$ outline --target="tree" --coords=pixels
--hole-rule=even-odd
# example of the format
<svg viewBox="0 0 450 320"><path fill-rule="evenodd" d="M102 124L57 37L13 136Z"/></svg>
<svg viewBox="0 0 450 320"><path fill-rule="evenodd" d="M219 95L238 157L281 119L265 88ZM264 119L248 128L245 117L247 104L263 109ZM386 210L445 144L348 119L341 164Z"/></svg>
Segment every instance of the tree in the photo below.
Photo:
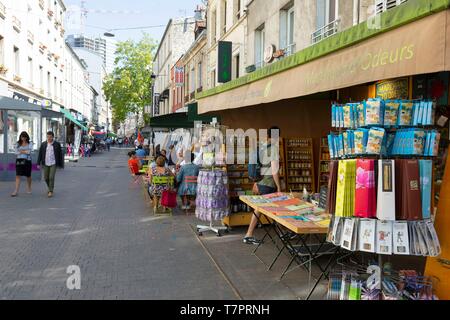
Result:
<svg viewBox="0 0 450 320"><path fill-rule="evenodd" d="M156 45L153 39L148 35L144 33L144 37L138 42L130 40L118 43L117 46L115 64L116 66L112 73L107 76L104 80L103 86L106 99L111 103L114 122L123 122L127 117L130 112L137 115L143 111L146 105L151 105L152 99L152 80L151 76L152 72L152 63Z"/></svg>

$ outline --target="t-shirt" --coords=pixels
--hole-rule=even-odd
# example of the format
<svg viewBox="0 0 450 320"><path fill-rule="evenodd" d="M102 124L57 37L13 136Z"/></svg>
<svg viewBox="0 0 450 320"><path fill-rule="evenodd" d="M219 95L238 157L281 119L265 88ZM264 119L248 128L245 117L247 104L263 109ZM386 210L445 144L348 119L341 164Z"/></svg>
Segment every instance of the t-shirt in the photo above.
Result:
<svg viewBox="0 0 450 320"><path fill-rule="evenodd" d="M267 144L269 145L262 146L262 156L261 161L262 165L261 166L261 170L262 180L258 182L258 185L265 186L273 188L276 188L276 185L273 176L271 164L272 161L277 159L275 155L270 154L271 151L279 150L275 148L274 149L276 150L270 150L271 148L271 144Z"/></svg>
<svg viewBox="0 0 450 320"><path fill-rule="evenodd" d="M138 160L136 159L129 159L128 162L129 167L134 174L138 174L139 173L139 169Z"/></svg>
<svg viewBox="0 0 450 320"><path fill-rule="evenodd" d="M144 149L138 149L136 152L136 156L139 158L144 158L146 155L146 153Z"/></svg>

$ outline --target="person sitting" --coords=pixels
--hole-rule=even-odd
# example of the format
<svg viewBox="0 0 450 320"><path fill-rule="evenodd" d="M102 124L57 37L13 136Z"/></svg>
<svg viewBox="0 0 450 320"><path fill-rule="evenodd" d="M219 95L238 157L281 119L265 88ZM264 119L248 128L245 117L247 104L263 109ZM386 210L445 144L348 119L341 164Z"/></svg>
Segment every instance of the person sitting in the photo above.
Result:
<svg viewBox="0 0 450 320"><path fill-rule="evenodd" d="M169 189L171 185L156 184L156 185L152 183L153 177L169 177L174 175L166 166L166 159L160 155L156 160L156 166L151 168L148 174L150 183L149 188L149 193L152 198L153 202L153 207L156 209L163 192L164 191Z"/></svg>
<svg viewBox="0 0 450 320"><path fill-rule="evenodd" d="M142 145L139 145L137 148L136 152L136 156L139 161L140 161L141 165L143 164L143 160L146 156L146 154L145 150L144 150Z"/></svg>
<svg viewBox="0 0 450 320"><path fill-rule="evenodd" d="M144 174L140 172L141 166L139 161L136 156L136 152L134 151L130 151L128 154L129 158L128 163L129 168L132 175L137 176L143 175Z"/></svg>
<svg viewBox="0 0 450 320"><path fill-rule="evenodd" d="M191 156L190 162L182 166L178 174L177 175L176 179L179 184L178 190L178 194L182 201L182 210L189 210L192 202L196 195L197 189L197 178L199 174L199 166L193 163L195 156L192 152L190 158Z"/></svg>

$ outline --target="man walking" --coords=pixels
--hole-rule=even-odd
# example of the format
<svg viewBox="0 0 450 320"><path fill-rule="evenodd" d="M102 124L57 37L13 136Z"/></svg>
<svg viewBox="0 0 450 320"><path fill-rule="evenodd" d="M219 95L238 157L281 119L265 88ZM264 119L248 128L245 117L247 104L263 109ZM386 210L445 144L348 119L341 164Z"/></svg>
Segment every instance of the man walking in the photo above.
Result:
<svg viewBox="0 0 450 320"><path fill-rule="evenodd" d="M54 186L56 170L57 167L62 168L64 163L62 151L61 146L58 142L54 140L54 133L50 131L47 134L47 141L42 143L39 152L38 161L38 165L43 167L44 178L48 187L48 196L49 198L53 197Z"/></svg>

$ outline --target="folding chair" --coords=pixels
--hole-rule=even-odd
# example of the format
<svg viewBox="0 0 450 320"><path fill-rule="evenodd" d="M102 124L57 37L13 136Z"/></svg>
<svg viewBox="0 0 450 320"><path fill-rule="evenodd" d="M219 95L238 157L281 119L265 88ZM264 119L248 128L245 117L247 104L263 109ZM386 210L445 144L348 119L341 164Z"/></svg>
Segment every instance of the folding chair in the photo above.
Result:
<svg viewBox="0 0 450 320"><path fill-rule="evenodd" d="M151 184L155 186L160 186L169 187L169 189L172 189L174 185L174 177L172 176L152 176ZM153 204L154 214L157 215L168 215L172 216L172 208L168 208L160 206L160 197L155 195L152 195L153 199ZM161 211L159 210L162 209Z"/></svg>
<svg viewBox="0 0 450 320"><path fill-rule="evenodd" d="M185 183L188 187L191 186L195 186L196 189L197 185L198 176L187 176L183 178ZM184 195L187 199L189 206L191 205L191 201L190 197L194 197L195 200L195 198L195 196ZM186 216L187 215L189 215L189 209L185 209ZM195 201L194 200L194 205L195 203Z"/></svg>

